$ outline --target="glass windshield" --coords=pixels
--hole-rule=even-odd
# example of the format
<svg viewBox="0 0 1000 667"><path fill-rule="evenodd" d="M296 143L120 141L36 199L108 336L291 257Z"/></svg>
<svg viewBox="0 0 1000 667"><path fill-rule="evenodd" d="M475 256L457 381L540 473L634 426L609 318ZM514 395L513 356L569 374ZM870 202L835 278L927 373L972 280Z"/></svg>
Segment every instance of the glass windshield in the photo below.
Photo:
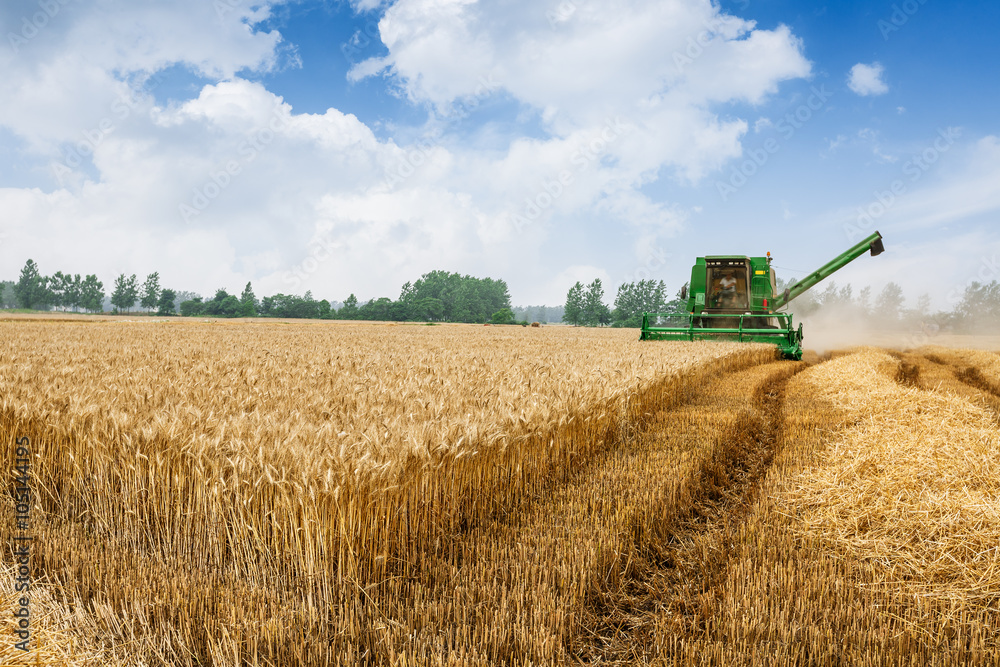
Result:
<svg viewBox="0 0 1000 667"><path fill-rule="evenodd" d="M748 309L748 295L746 270L730 267L724 267L716 268L708 268L708 307L726 309Z"/></svg>

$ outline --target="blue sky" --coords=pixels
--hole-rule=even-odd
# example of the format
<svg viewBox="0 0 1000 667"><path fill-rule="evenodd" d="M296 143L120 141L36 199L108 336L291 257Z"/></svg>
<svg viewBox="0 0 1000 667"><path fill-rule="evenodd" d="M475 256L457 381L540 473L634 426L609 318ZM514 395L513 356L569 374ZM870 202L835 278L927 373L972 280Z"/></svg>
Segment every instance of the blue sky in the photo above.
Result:
<svg viewBox="0 0 1000 667"><path fill-rule="evenodd" d="M610 302L619 283L649 277L679 288L698 254L772 254L786 279L811 270L876 228L886 236L886 255L861 259L835 278L842 285L901 283L911 305L926 292L936 308L949 309L968 281L1000 279L1000 185L998 5L986 2L840 2L649 0L504 0L371 0L262 2L183 0L130 3L94 0L13 1L0 8L0 208L0 278L13 279L29 256L45 272L97 273L108 286L117 274L160 272L164 285L203 293L253 282L258 294L306 292L328 299L396 297L401 284L435 268L506 279L515 304L560 304L572 282L602 278Z"/></svg>

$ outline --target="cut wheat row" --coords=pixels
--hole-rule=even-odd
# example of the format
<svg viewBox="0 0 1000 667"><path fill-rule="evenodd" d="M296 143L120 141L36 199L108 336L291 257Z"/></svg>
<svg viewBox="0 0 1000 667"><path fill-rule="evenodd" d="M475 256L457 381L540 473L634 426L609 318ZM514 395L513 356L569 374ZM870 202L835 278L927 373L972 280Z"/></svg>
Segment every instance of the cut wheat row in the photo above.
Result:
<svg viewBox="0 0 1000 667"><path fill-rule="evenodd" d="M693 547L695 554L725 547L727 570L713 602L691 622L697 630L678 637L676 617L662 613L654 633L660 654L655 664L749 665L762 660L774 665L986 665L1000 662L1000 512L1000 437L996 417L948 368L926 360L921 366L932 374L924 387L902 382L899 359L877 350L863 349L808 370L792 380L787 391L784 444L760 501L746 520ZM957 360L959 368L992 361L981 352L925 350L938 361Z"/></svg>

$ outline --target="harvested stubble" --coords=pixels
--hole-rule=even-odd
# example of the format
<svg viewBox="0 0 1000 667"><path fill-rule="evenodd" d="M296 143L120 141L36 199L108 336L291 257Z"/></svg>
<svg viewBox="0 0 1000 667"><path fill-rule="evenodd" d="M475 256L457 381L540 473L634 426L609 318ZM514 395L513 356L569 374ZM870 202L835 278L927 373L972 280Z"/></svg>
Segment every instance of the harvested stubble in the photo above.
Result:
<svg viewBox="0 0 1000 667"><path fill-rule="evenodd" d="M909 368L915 379L912 385L922 388L953 393L975 404L986 408L993 413L996 423L1000 426L1000 358L997 354L975 350L956 350L933 345L904 353L898 352L891 353L900 360L900 369Z"/></svg>
<svg viewBox="0 0 1000 667"><path fill-rule="evenodd" d="M969 400L940 387L927 390L898 383L899 360L879 351L863 350L808 370L788 383L784 443L765 488L766 494L746 522L732 528L724 541L732 545L727 576L714 606L703 615L701 630L678 639L669 615L662 617L657 635L664 649L661 664L752 665L981 665L1000 664L1000 436L992 415Z"/></svg>
<svg viewBox="0 0 1000 667"><path fill-rule="evenodd" d="M982 399L1000 415L1000 354L974 350L966 350L959 353L941 347L930 347L917 351L922 352L926 351L927 358L933 358L944 364L952 366L957 379L983 393Z"/></svg>
<svg viewBox="0 0 1000 667"><path fill-rule="evenodd" d="M845 369L831 363L817 396L860 418L830 449L831 464L810 472L807 481L790 494L810 531L830 535L866 560L886 563L884 583L904 582L919 597L942 597L995 607L1000 600L1000 434L988 413L957 396L900 387L891 380L896 363L884 354L871 352L856 354Z"/></svg>
<svg viewBox="0 0 1000 667"><path fill-rule="evenodd" d="M699 615L712 606L713 589L725 574L725 553L728 549L718 525L735 519L746 500L753 497L758 484L769 468L779 434L777 417L786 380L801 369L800 363L777 362L714 378L688 404L664 413L644 436L632 461L628 486L618 492L636 506L627 545L630 567L600 587L586 624L594 630L594 639L581 637L578 654L596 662L634 663L646 661L663 652L654 633L658 616L671 618L673 637L689 634L700 623Z"/></svg>
<svg viewBox="0 0 1000 667"><path fill-rule="evenodd" d="M755 366L771 355L698 374L693 401L669 410L667 405L640 425L627 425L620 437L621 445L596 455L595 460L517 521L499 521L461 539L462 565L430 578L417 596L424 625L421 632L408 637L399 630L399 645L421 662L447 661L462 664L569 664L582 659L601 660L630 640L631 618L640 612L620 607L619 601L632 596L658 552L657 542L670 532L710 483L701 475L721 452L714 437L740 419L739 407L751 403L755 388L777 371L769 365Z"/></svg>
<svg viewBox="0 0 1000 667"><path fill-rule="evenodd" d="M25 592L15 589L16 568L3 565L0 569L0 609L4 610L0 624L0 665L59 665L65 667L94 667L105 664L106 656L94 647L92 639L99 630L92 618L77 603L71 608L60 599L66 597L54 595L51 587L43 586L35 588L30 592L29 608L31 616L31 651L26 653L16 645L24 639L18 636L18 619L14 617L13 611L19 608L21 599L25 597Z"/></svg>
<svg viewBox="0 0 1000 667"><path fill-rule="evenodd" d="M588 461L620 441L622 427L685 397L693 370L706 374L723 364L751 363L773 354L767 347L709 344L641 345L632 331L415 327L16 322L0 324L0 429L10 471L14 437L29 436L37 455L36 564L65 605L82 606L116 660L173 664L316 663L398 658L396 636L420 633L419 576L462 566L456 539L521 513ZM1 539L10 538L10 503L3 507Z"/></svg>

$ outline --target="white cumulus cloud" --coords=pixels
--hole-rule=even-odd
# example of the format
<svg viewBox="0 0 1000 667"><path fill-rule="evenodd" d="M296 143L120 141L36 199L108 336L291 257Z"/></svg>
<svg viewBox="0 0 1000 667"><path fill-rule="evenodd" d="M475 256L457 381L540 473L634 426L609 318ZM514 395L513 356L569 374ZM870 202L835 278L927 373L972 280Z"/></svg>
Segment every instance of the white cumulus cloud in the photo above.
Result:
<svg viewBox="0 0 1000 667"><path fill-rule="evenodd" d="M865 96L881 95L888 92L888 87L883 80L884 68L879 62L868 64L858 63L851 68L848 80L848 87L858 95Z"/></svg>
<svg viewBox="0 0 1000 667"><path fill-rule="evenodd" d="M319 298L394 296L400 284L439 268L506 278L519 301L558 303L571 279L610 275L600 264L607 246L617 246L624 268L646 266L650 248L661 247L685 225L687 211L644 190L657 179L692 184L742 153L748 122L734 111L738 104L758 105L777 92L780 82L811 75L802 44L786 25L764 30L706 0L619 0L609 3L577 3L575 11L554 16L533 0L481 3L464 0L354 0L359 11L387 6L378 27L388 55L359 65L353 78L386 77L392 90L438 119L475 99L496 96L512 101L533 128L484 129L496 135L488 150L447 128L425 140L415 140L413 127L378 135L345 108L302 114L266 87L239 75L274 69L283 38L276 31L256 29L274 3L149 0L134 4L70 3L18 51L0 52L0 126L22 143L18 148L45 165L34 188L0 188L5 238L0 254L4 266L19 266L31 256L44 271L98 272L107 286L116 274L159 271L164 285L209 293L220 287L237 290L250 279L259 294L312 292ZM211 81L192 100L164 105L135 92L142 80L179 65ZM17 1L0 10L2 32L14 31L33 3Z"/></svg>

